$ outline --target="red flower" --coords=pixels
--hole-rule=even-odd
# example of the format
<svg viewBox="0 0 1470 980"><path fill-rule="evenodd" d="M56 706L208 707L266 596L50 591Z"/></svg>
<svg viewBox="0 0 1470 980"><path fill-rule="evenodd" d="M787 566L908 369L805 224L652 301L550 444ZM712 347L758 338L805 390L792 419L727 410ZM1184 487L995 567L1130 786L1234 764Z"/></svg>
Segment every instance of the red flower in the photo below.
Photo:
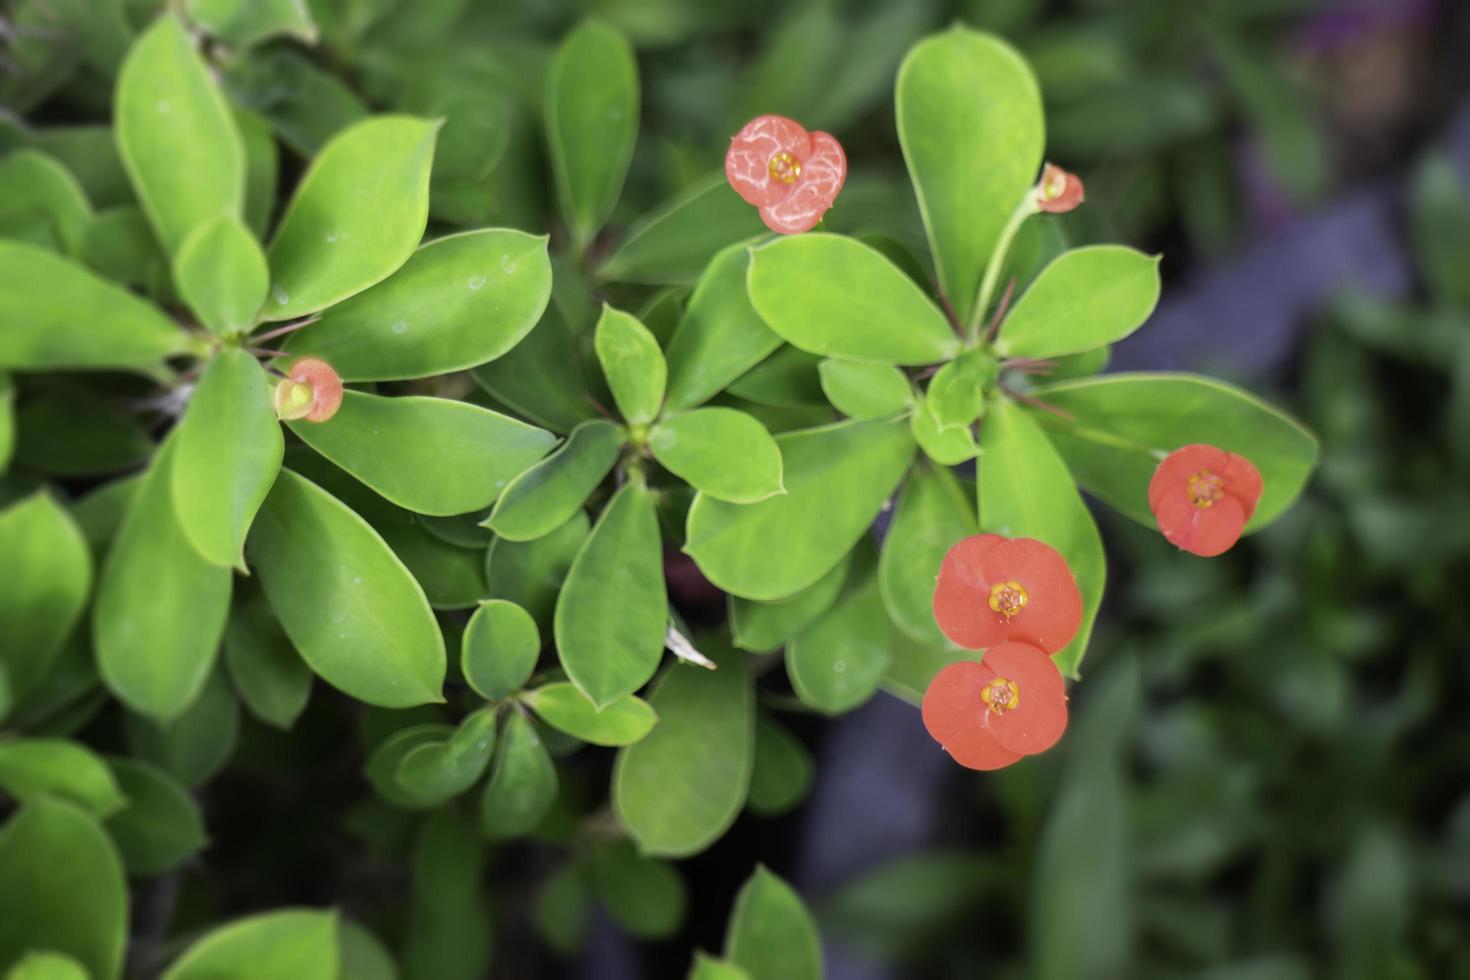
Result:
<svg viewBox="0 0 1470 980"><path fill-rule="evenodd" d="M987 650L981 662L956 662L940 670L925 693L921 714L929 734L944 747L959 764L975 770L994 770L1052 747L1066 729L1068 714L1064 682L1055 664L1045 652L1027 643L1007 642Z"/></svg>
<svg viewBox="0 0 1470 980"><path fill-rule="evenodd" d="M796 234L812 229L834 202L843 185L846 172L845 154L836 139L824 132L810 133L797 122L779 115L762 115L750 121L733 138L724 164L728 183L746 202L757 207L766 226L780 234Z"/></svg>
<svg viewBox="0 0 1470 980"><path fill-rule="evenodd" d="M1082 600L1074 577L1063 556L1045 543L1030 538L1009 539L993 534L979 534L962 540L949 550L942 562L933 599L934 616L941 630L954 644L969 649L986 649L1007 641L1021 641L1053 654L1067 645L1079 629L1082 617Z"/></svg>
<svg viewBox="0 0 1470 980"><path fill-rule="evenodd" d="M1037 187L1037 204L1042 211L1053 213L1064 213L1073 210L1085 200L1085 194L1083 184L1077 176L1047 162Z"/></svg>
<svg viewBox="0 0 1470 980"><path fill-rule="evenodd" d="M336 414L343 397L343 385L339 376L331 366L319 358L304 357L294 363L287 378L278 385L275 392L275 406L278 417L284 420L304 419L311 422L324 422Z"/></svg>
<svg viewBox="0 0 1470 980"><path fill-rule="evenodd" d="M1235 544L1253 513L1263 490L1263 479L1256 467L1245 457L1205 444L1192 444L1170 453L1156 469L1148 490L1149 505L1165 538L1179 548L1204 557L1218 556Z"/></svg>

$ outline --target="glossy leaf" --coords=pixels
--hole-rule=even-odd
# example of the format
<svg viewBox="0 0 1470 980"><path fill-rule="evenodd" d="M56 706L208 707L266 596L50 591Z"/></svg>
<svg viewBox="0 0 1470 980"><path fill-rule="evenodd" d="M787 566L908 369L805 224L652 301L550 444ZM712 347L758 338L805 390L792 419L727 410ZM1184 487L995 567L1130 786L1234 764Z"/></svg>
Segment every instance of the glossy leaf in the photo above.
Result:
<svg viewBox="0 0 1470 980"><path fill-rule="evenodd" d="M157 308L75 264L42 248L15 242L0 241L0 368L27 370L68 368L81 369L144 369L186 348L186 335Z"/></svg>
<svg viewBox="0 0 1470 980"><path fill-rule="evenodd" d="M158 724L141 715L128 714L123 722L129 748L132 754L161 768L188 786L200 786L212 779L229 761L238 743L240 720L239 704L221 672L215 671L210 675L199 696L187 710L166 724Z"/></svg>
<svg viewBox="0 0 1470 980"><path fill-rule="evenodd" d="M940 286L964 323L972 320L982 277L1006 223L1036 179L1042 160L1044 129L1041 96L1029 66L1010 46L992 36L958 26L925 39L911 49L898 72L894 97L898 134L939 274Z"/></svg>
<svg viewBox="0 0 1470 980"><path fill-rule="evenodd" d="M809 791L813 779L814 762L805 745L772 716L762 713L757 720L754 764L746 807L755 814L768 817L784 814L800 804Z"/></svg>
<svg viewBox="0 0 1470 980"><path fill-rule="evenodd" d="M932 415L940 431L946 433L952 428L970 426L983 412L983 391L995 381L998 371L995 360L985 353L977 350L967 350L941 367L931 380L924 396L925 409Z"/></svg>
<svg viewBox="0 0 1470 980"><path fill-rule="evenodd" d="M387 801L403 809L421 810L439 806L445 801L435 796L422 796L416 791L417 787L400 782L399 775L404 760L417 749L430 746L442 751L456 730L448 725L436 723L403 726L382 739L369 756L364 775L377 793Z"/></svg>
<svg viewBox="0 0 1470 980"><path fill-rule="evenodd" d="M580 509L565 523L543 536L526 542L519 542L497 537L492 543L486 557L486 576L488 593L493 597L513 602L525 609L532 617L542 635L550 634L556 600L562 583L590 530L590 521L585 511Z"/></svg>
<svg viewBox="0 0 1470 980"><path fill-rule="evenodd" d="M948 470L927 466L914 468L899 497L896 511L884 538L879 565L879 581L884 603L894 624L912 638L925 643L944 644L946 640L935 622L932 606L935 584L943 557L954 544L978 530L974 509L962 487Z"/></svg>
<svg viewBox="0 0 1470 980"><path fill-rule="evenodd" d="M422 236L427 222L429 180L438 123L404 116L377 116L355 124L333 137L310 164L285 212L267 252L273 281L263 317L268 320L283 320L324 309L388 277L411 257Z"/></svg>
<svg viewBox="0 0 1470 980"><path fill-rule="evenodd" d="M238 597L231 610L224 641L224 659L235 688L248 709L260 720L283 730L290 729L306 706L311 690L312 672L293 647L265 597L253 591Z"/></svg>
<svg viewBox="0 0 1470 980"><path fill-rule="evenodd" d="M310 910L284 910L266 913L239 920L213 930L186 949L162 975L160 980L214 980L225 977L241 980L265 980L272 977L290 977L294 980L337 980L339 968L336 913Z"/></svg>
<svg viewBox="0 0 1470 980"><path fill-rule="evenodd" d="M689 513L685 549L711 581L734 596L767 601L788 597L815 582L840 561L862 535L900 481L912 457L913 445L904 422L850 422L785 434L777 438L784 459L786 493L751 505L727 504L700 494Z"/></svg>
<svg viewBox="0 0 1470 980"><path fill-rule="evenodd" d="M765 980L821 980L823 973L821 946L815 922L800 897L788 884L762 866L758 866L737 895L726 938L726 958L755 977Z"/></svg>
<svg viewBox="0 0 1470 980"><path fill-rule="evenodd" d="M731 596L729 603L732 638L737 647L753 652L762 653L774 651L801 633L834 605L841 593L848 576L849 558L845 557L812 585L784 599L768 602L760 602Z"/></svg>
<svg viewBox="0 0 1470 980"><path fill-rule="evenodd" d="M243 144L226 101L189 34L177 16L171 13L160 17L131 47L118 76L115 103L115 132L122 160L142 207L169 253L177 253L194 229L221 216L239 217L244 197L245 163Z"/></svg>
<svg viewBox="0 0 1470 980"><path fill-rule="evenodd" d="M740 241L767 233L758 213L737 196L721 171L692 183L689 187L633 225L616 249L597 270L599 277L613 281L655 284L692 284L720 250Z"/></svg>
<svg viewBox="0 0 1470 980"><path fill-rule="evenodd" d="M235 48L245 48L275 37L290 36L309 44L316 44L318 32L304 0L186 0L185 8L190 18L210 33Z"/></svg>
<svg viewBox="0 0 1470 980"><path fill-rule="evenodd" d="M556 607L554 630L559 659L571 680L600 710L643 686L654 675L663 651L668 619L660 533L653 494L635 477L614 495L584 543L565 580Z"/></svg>
<svg viewBox="0 0 1470 980"><path fill-rule="evenodd" d="M736 503L754 503L784 492L781 449L766 429L752 416L731 408L701 408L672 416L658 423L651 431L648 444L656 460L671 472L711 498Z"/></svg>
<svg viewBox="0 0 1470 980"><path fill-rule="evenodd" d="M469 789L480 777L489 763L495 743L496 714L493 708L483 708L467 716L456 730L445 741L433 741L415 746L405 753L398 764L394 778L396 783L412 796L424 801L440 804Z"/></svg>
<svg viewBox="0 0 1470 980"><path fill-rule="evenodd" d="M105 763L89 749L80 743L60 738L21 738L0 742L0 791L23 804L44 796L61 798L79 806L101 819L124 805L124 796Z"/></svg>
<svg viewBox="0 0 1470 980"><path fill-rule="evenodd" d="M284 469L255 522L248 551L264 590L285 631L301 655L324 680L357 699L385 707L405 707L440 700L446 663L442 636L421 588L376 532L332 496L297 474Z"/></svg>
<svg viewBox="0 0 1470 980"><path fill-rule="evenodd" d="M590 864L592 884L610 916L632 935L641 939L667 939L678 930L684 919L687 897L683 879L671 863L639 855L632 845L625 841L614 841L594 848Z"/></svg>
<svg viewBox="0 0 1470 980"><path fill-rule="evenodd" d="M597 420L579 425L555 452L514 479L499 498L487 524L498 536L514 541L529 541L546 535L572 518L615 464L620 453L623 439L618 427L607 421Z"/></svg>
<svg viewBox="0 0 1470 980"><path fill-rule="evenodd" d="M231 571L202 558L188 539L177 515L172 476L179 440L172 437L162 445L137 490L102 566L92 621L99 670L109 689L131 709L164 722L179 716L197 698L209 674L224 629L231 596Z"/></svg>
<svg viewBox="0 0 1470 980"><path fill-rule="evenodd" d="M412 396L391 398L347 390L336 414L325 422L298 421L290 423L291 430L315 450L395 504L420 514L453 515L483 509L496 499L510 482L547 454L556 441L551 433L479 406L449 399Z"/></svg>
<svg viewBox="0 0 1470 980"><path fill-rule="evenodd" d="M974 458L980 451L970 427L965 426L942 428L925 398L916 404L909 418L911 432L914 439L929 458L941 466L954 466Z"/></svg>
<svg viewBox="0 0 1470 980"><path fill-rule="evenodd" d="M657 417L664 398L667 370L663 353L656 339L636 317L605 304L595 329L595 352L618 409L624 420L633 425L645 425Z"/></svg>
<svg viewBox="0 0 1470 980"><path fill-rule="evenodd" d="M647 735L657 723L657 715L647 702L630 695L615 700L599 710L575 685L568 683L553 683L528 692L522 700L547 724L584 742L605 746L621 746L635 743Z"/></svg>
<svg viewBox="0 0 1470 980"><path fill-rule="evenodd" d="M1096 246L1066 251L1046 267L1005 316L996 347L1000 354L1013 357L1050 358L1088 351L1123 339L1140 327L1152 313L1160 295L1159 258L1120 246Z"/></svg>
<svg viewBox="0 0 1470 980"><path fill-rule="evenodd" d="M912 402L913 394L908 380L901 370L894 366L833 359L822 360L819 366L820 379L823 392L834 407L848 417L863 420L884 418L902 410Z"/></svg>
<svg viewBox="0 0 1470 980"><path fill-rule="evenodd" d="M237 216L226 215L197 225L179 247L173 263L173 277L180 294L202 323L215 333L228 336L248 329L264 303L269 285L269 273L264 253L251 232Z"/></svg>
<svg viewBox="0 0 1470 980"><path fill-rule="evenodd" d="M753 686L742 653L718 647L712 638L698 641L701 651L719 665L714 671L680 663L670 666L656 683L648 700L660 721L644 740L620 750L614 767L612 797L618 818L642 854L680 858L702 851L721 836L736 817L746 799L754 748Z"/></svg>
<svg viewBox="0 0 1470 980"><path fill-rule="evenodd" d="M835 606L787 645L785 664L793 688L803 703L826 714L839 714L861 705L874 694L894 653L894 629L882 600L874 560L860 554L844 593Z"/></svg>
<svg viewBox="0 0 1470 980"><path fill-rule="evenodd" d="M530 721L517 711L508 716L501 734L500 744L489 780L480 801L479 821L482 832L491 839L524 836L537 828L557 796L558 782L555 766Z"/></svg>
<svg viewBox="0 0 1470 980"><path fill-rule="evenodd" d="M348 382L428 377L471 368L502 356L524 339L544 313L551 291L551 269L546 250L546 238L508 229L487 229L443 237L420 247L401 268L379 284L326 310L319 322L292 335L284 347L291 355L322 357Z"/></svg>
<svg viewBox="0 0 1470 980"><path fill-rule="evenodd" d="M284 453L284 439L272 404L271 389L265 373L253 355L237 348L225 349L211 362L196 387L178 431L173 456L171 483L175 512L184 533L199 554L214 565L244 567L243 546L249 527L278 473Z"/></svg>
<svg viewBox="0 0 1470 980"><path fill-rule="evenodd" d="M890 365L920 365L948 359L959 350L959 341L943 313L926 297L919 287L882 254L855 239L830 234L812 233L783 237L752 250L748 284L750 302L771 329L794 346L819 356Z"/></svg>
<svg viewBox="0 0 1470 980"><path fill-rule="evenodd" d="M39 492L0 510L0 577L7 585L0 592L0 689L17 702L44 680L82 614L92 584L92 558L76 521L45 492ZM6 713L5 698L0 695L0 720Z"/></svg>
<svg viewBox="0 0 1470 980"><path fill-rule="evenodd" d="M107 820L106 830L116 845L130 875L153 876L170 871L202 850L209 841L199 807L183 786L164 770L136 759L113 757L107 763L126 797L126 806Z"/></svg>
<svg viewBox="0 0 1470 980"><path fill-rule="evenodd" d="M492 599L481 603L466 625L462 639L461 668L466 681L475 692L487 700L507 698L522 690L532 674L540 654L541 640L537 623L525 609L513 602L502 599ZM568 556L568 568L572 559Z"/></svg>

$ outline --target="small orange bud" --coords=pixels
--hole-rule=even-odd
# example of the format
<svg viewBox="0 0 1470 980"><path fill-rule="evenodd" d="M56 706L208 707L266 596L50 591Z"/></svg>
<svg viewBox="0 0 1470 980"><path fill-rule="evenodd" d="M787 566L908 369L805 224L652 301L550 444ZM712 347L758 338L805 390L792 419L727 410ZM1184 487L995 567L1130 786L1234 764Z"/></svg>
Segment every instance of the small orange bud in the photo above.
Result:
<svg viewBox="0 0 1470 980"><path fill-rule="evenodd" d="M324 422L336 414L343 397L343 383L332 367L319 358L307 357L299 360L292 366L288 378L278 383L274 398L277 417L283 420L304 419L311 422Z"/></svg>
<svg viewBox="0 0 1470 980"><path fill-rule="evenodd" d="M1048 162L1044 167L1041 178L1036 187L1037 203L1041 210L1050 213L1064 213L1073 210L1085 200L1084 186L1077 176Z"/></svg>

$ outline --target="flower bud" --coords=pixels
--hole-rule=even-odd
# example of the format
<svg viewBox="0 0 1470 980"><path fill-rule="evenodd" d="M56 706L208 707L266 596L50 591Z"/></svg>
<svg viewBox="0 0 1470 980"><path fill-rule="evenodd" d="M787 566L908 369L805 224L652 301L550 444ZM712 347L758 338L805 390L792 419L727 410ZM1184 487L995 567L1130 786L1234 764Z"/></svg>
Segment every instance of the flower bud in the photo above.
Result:
<svg viewBox="0 0 1470 980"><path fill-rule="evenodd" d="M1085 200L1083 184L1077 176L1047 162L1044 168L1041 178L1036 187L1037 203L1041 210L1050 213L1064 213L1073 210Z"/></svg>
<svg viewBox="0 0 1470 980"><path fill-rule="evenodd" d="M340 377L327 363L317 358L307 357L299 360L292 367L287 378L277 385L274 396L275 411L279 419L287 421L301 419L312 422L325 422L337 412L343 397L343 386Z"/></svg>

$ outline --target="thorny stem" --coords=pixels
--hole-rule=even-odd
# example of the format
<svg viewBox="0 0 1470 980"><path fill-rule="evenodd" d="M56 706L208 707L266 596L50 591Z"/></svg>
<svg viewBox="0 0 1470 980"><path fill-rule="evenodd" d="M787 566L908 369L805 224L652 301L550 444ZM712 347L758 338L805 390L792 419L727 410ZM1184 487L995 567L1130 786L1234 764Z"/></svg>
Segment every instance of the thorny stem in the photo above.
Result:
<svg viewBox="0 0 1470 980"><path fill-rule="evenodd" d="M1012 213L996 242L980 287L976 303L967 326L966 336L972 341L978 340L982 320L994 294L1006 255L1015 236L1024 221L1039 210L1036 200L1035 189L1029 187Z"/></svg>
<svg viewBox="0 0 1470 980"><path fill-rule="evenodd" d="M1009 280L998 304L994 315L985 332L985 340L987 344L993 343L999 334L1000 328L1011 301L1016 283L1016 279L1013 275Z"/></svg>
<svg viewBox="0 0 1470 980"><path fill-rule="evenodd" d="M281 326L261 334L251 336L249 339L257 343L265 342L294 332L319 320L320 314L313 315L289 322Z"/></svg>
<svg viewBox="0 0 1470 980"><path fill-rule="evenodd" d="M1010 397L1020 402L1053 414L1068 421L1075 421L1075 416L1067 411L1026 393L1020 392L1006 386L1001 386L1001 390Z"/></svg>

